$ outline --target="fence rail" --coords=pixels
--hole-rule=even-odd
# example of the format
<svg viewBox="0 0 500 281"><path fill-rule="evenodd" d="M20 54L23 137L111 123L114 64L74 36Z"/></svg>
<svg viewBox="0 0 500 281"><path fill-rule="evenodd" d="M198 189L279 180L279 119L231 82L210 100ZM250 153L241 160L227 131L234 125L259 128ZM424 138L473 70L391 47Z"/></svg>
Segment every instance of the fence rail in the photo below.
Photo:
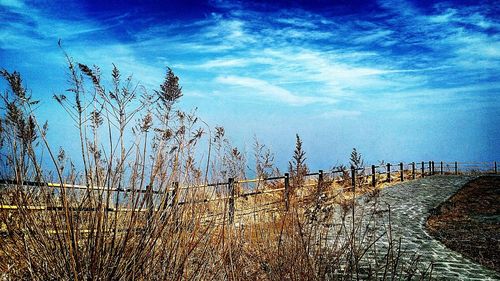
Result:
<svg viewBox="0 0 500 281"><path fill-rule="evenodd" d="M284 175L266 178L244 179L229 178L227 182L210 183L192 186L179 186L179 182L173 182L170 188L163 190L154 190L148 186L144 189L121 189L105 187L97 187L84 185L53 183L48 183L28 181L19 182L7 179L0 180L0 185L18 185L35 187L45 186L57 189L66 188L93 191L101 191L145 194L145 196L156 195L166 195L168 201L170 197L171 203L167 206L204 203L225 200L228 205L227 211L229 223L233 223L236 211L236 199L245 198L278 192L282 194L282 200L285 210L289 210L291 192L292 187L290 183L291 176L286 172ZM357 187L368 186L375 187L379 184L412 180L438 174L443 175L452 175L476 173L485 173L498 174L497 162L447 162L421 161L417 162L392 164L388 163L363 167L350 167L350 169L337 169L326 172L322 170L305 174L303 178L307 177L308 181L301 184L299 188L310 187L316 187L316 192L312 194L320 199L327 183L342 183L346 187L338 189L355 193ZM180 202L180 194L182 190L188 190L211 187L215 189L219 187L225 188L225 192L212 197L199 200L189 200L185 198ZM63 206L28 206L0 205L0 210L14 211L20 209L33 211L50 210L63 210ZM279 186L271 189L261 188L248 189L244 192L237 192L238 185L272 182L279 181ZM107 208L106 211L120 212L135 211L156 211L153 200L149 200L146 208L121 208L117 206ZM96 208L74 207L72 211L95 211Z"/></svg>

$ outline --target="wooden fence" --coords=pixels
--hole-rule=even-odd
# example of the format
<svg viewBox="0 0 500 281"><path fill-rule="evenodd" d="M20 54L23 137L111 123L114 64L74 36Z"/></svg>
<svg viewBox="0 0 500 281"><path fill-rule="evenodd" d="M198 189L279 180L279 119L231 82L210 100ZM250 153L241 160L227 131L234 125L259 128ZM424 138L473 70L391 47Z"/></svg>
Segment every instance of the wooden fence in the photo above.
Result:
<svg viewBox="0 0 500 281"><path fill-rule="evenodd" d="M283 193L281 202L286 211L290 206L291 188L297 188L292 186L290 182L291 178L288 172L283 175L274 177L251 179L239 179L229 178L226 182L192 186L179 186L179 182L173 182L171 187L161 191L149 188L143 189L123 189L100 187L90 187L83 185L62 184L56 183L24 182L20 184L33 187L40 186L47 186L56 189L64 188L115 192L120 193L128 193L132 192L141 193L152 198L152 195L164 195L169 204L163 204L163 208L175 205L198 204L221 200L227 201L227 215L229 223L233 223L236 211L236 199L241 198L246 198L250 196L257 196L270 193ZM356 193L356 188L363 187L375 187L379 184L404 181L436 175L483 174L497 174L497 162L448 162L420 161L422 162L402 163L394 164L388 163L366 167L350 167L350 169L338 169L326 172L321 170L303 175L304 181L298 188L308 187L317 188L313 195L318 199L322 195L327 184L341 183L341 190ZM211 188L224 190L220 194L199 200L189 200L185 197L181 198L182 189L187 191L200 188ZM63 210L62 206L28 206L0 205L0 210L14 210L22 208L26 210ZM135 209L135 211L146 211L157 210L153 199L149 199L147 204L147 208ZM258 185L252 188L248 188L242 192L236 192L237 185L252 184ZM20 185L16 181L8 180L0 180L0 184L7 185ZM131 209L117 207L110 207L108 211L131 211ZM74 211L95 211L91 208L75 208ZM270 188L270 182L279 183L275 188ZM263 188L259 188L262 183Z"/></svg>

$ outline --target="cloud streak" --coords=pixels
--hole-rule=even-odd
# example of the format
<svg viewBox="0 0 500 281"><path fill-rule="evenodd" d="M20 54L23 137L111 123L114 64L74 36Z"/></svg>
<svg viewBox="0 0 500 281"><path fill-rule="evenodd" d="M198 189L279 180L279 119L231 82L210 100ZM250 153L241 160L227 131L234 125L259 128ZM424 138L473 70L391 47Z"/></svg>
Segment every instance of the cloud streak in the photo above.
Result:
<svg viewBox="0 0 500 281"><path fill-rule="evenodd" d="M230 76L220 76L215 79L215 83L220 83L225 85L236 86L240 91L246 95L250 94L252 99L261 98L276 103L282 103L294 106L302 106L320 102L333 103L335 100L322 98L299 95L292 93L284 88L271 84L267 81L248 77Z"/></svg>

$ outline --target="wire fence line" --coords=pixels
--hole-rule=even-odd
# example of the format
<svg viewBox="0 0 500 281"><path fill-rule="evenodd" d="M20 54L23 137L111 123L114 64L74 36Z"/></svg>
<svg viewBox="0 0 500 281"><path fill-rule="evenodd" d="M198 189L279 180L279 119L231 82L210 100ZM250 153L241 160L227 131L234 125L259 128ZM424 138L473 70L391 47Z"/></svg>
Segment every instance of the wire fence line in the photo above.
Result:
<svg viewBox="0 0 500 281"><path fill-rule="evenodd" d="M173 182L170 188L163 190L154 190L148 186L144 189L123 189L59 183L47 183L27 181L21 183L7 179L0 180L0 185L7 186L11 185L31 187L44 186L56 189L66 188L77 190L116 192L118 194L136 193L148 196L145 208L127 208L118 206L106 208L106 211L117 212L126 212L133 211L144 212L159 211L160 205L164 208L175 205L196 204L207 203L217 201L225 201L229 223L233 223L236 212L236 200L244 198L256 197L268 194L280 193L280 199L272 203L281 203L285 210L289 209L292 190L297 191L303 188L317 188L309 196L311 200L319 199L323 194L327 186L336 183L341 185L336 190L356 193L356 188L375 187L381 184L395 182L401 182L434 175L485 174L498 174L497 162L449 162L421 161L408 163L401 162L396 164L386 163L364 167L353 167L326 171L322 170L301 175L305 181L299 186L293 186L290 182L291 177L289 173L273 177L249 179L238 179L230 178L225 182L220 182L191 186L179 186L179 182ZM33 211L48 210L63 210L63 206L30 206L0 205L0 210L11 211L21 209ZM205 189L204 198L188 198L187 192L203 188ZM96 211L98 208L86 207L69 207L73 211ZM163 195L163 204L158 200L153 199L153 195ZM207 187L213 189L209 197L206 193Z"/></svg>

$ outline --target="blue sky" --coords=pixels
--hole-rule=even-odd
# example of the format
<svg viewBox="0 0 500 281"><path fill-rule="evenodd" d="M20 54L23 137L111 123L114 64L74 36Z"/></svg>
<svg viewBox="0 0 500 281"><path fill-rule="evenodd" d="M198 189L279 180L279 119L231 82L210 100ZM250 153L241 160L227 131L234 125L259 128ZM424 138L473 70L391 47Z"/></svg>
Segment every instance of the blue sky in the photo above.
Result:
<svg viewBox="0 0 500 281"><path fill-rule="evenodd" d="M275 152L278 166L283 169L292 156L296 132L302 137L311 169L327 168L337 163L345 163L352 148L357 147L369 163L380 160L393 161L448 160L453 161L500 160L500 78L500 4L493 1L344 1L295 1L291 4L279 1L116 1L40 1L0 0L0 67L20 71L34 96L41 99L40 118L49 120L53 145L71 146L73 142L57 132L71 130L63 112L50 97L55 93L63 92L67 87L64 57L56 42L61 38L65 50L78 61L90 65L97 64L108 74L113 63L146 86L156 88L161 82L167 65L179 76L185 95L181 104L184 109L198 107L199 116L212 125L223 125L233 142L250 154L254 134Z"/></svg>

